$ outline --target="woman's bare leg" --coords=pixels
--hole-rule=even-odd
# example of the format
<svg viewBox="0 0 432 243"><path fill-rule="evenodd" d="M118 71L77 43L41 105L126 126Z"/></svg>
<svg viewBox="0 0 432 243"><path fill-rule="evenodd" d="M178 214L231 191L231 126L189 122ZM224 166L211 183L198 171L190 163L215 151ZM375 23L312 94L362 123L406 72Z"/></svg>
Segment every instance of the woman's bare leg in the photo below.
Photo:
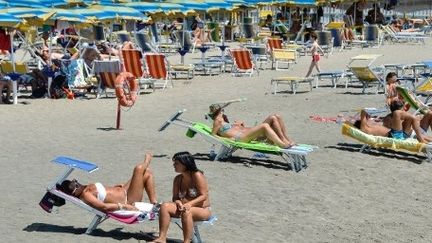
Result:
<svg viewBox="0 0 432 243"><path fill-rule="evenodd" d="M161 205L159 213L159 237L153 240L152 242L159 242L164 243L166 242L167 234L169 228L171 217L178 217L180 213L177 210L177 206L175 203L171 202L166 202Z"/></svg>
<svg viewBox="0 0 432 243"><path fill-rule="evenodd" d="M152 171L148 167L152 157L150 154L146 154L146 157L143 163L138 165L134 168L132 178L124 185L127 191L128 203L132 203L142 201L143 195L143 191L145 190L149 198L150 203L157 203L155 188L153 175Z"/></svg>
<svg viewBox="0 0 432 243"><path fill-rule="evenodd" d="M279 138L285 142L294 142L290 140L287 134L287 130L283 120L281 116L278 114L273 114L275 115L271 115L264 120L264 123L268 123L271 127L276 133L279 137Z"/></svg>
<svg viewBox="0 0 432 243"><path fill-rule="evenodd" d="M283 148L288 147L292 145L291 143L282 141L272 128L270 126L268 123L263 123L261 124L256 126L244 132L240 137L241 141L245 141L247 142L256 139L256 138L264 136L278 146L282 147Z"/></svg>
<svg viewBox="0 0 432 243"><path fill-rule="evenodd" d="M427 129L428 130L430 126L432 130L432 112L429 111L428 113L424 115L420 122L420 124L421 128L425 130L427 133Z"/></svg>
<svg viewBox="0 0 432 243"><path fill-rule="evenodd" d="M189 210L181 213L182 228L183 230L184 243L188 243L191 242L192 238L193 230L193 222L195 221L199 221L206 220L210 218L211 214L210 210L208 208L204 209L204 208L193 207Z"/></svg>

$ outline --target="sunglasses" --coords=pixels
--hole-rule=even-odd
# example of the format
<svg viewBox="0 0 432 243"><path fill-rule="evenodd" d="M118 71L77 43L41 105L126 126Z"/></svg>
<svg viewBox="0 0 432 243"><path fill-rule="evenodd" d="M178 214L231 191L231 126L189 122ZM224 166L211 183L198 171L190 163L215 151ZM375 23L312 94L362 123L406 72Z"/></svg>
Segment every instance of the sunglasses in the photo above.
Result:
<svg viewBox="0 0 432 243"><path fill-rule="evenodd" d="M75 195L74 194L79 187L80 187L80 183L75 179L74 179L70 182L74 183L75 187L72 192L71 195Z"/></svg>

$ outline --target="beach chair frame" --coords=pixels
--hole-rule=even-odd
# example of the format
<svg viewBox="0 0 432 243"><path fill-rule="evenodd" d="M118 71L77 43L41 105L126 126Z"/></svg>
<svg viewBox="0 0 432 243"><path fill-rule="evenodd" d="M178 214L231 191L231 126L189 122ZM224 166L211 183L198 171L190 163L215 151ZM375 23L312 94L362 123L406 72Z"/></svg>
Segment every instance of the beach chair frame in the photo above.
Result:
<svg viewBox="0 0 432 243"><path fill-rule="evenodd" d="M278 155L281 156L286 163L288 167L297 172L308 167L309 165L305 157L319 147L310 145L300 144L287 149L283 149L273 145L264 145L265 150L263 149L259 149L253 146L254 142L248 143L239 143L227 138L212 135L209 127L203 123L189 121L179 117L187 110L185 109L175 112L166 122L165 121L159 129L159 131L164 131L169 125L173 124L182 127L187 128L186 136L191 137L198 133L209 143L215 145L219 144L220 146L214 160L224 160L229 159L234 152L239 149L244 149L252 151Z"/></svg>

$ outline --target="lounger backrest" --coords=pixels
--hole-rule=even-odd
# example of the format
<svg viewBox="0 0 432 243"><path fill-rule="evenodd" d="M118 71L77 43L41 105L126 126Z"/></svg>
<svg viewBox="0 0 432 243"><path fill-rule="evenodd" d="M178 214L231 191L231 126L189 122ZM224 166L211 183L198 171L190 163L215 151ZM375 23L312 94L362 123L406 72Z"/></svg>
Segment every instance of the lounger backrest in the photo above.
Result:
<svg viewBox="0 0 432 243"><path fill-rule="evenodd" d="M278 49L274 49L273 52L273 58L276 60L296 60L296 51L294 50Z"/></svg>
<svg viewBox="0 0 432 243"><path fill-rule="evenodd" d="M230 52L234 61L236 65L239 69L251 69L253 68L252 57L251 53L249 50L245 49L231 49Z"/></svg>
<svg viewBox="0 0 432 243"><path fill-rule="evenodd" d="M429 78L427 79L416 87L416 92L432 92L432 78Z"/></svg>
<svg viewBox="0 0 432 243"><path fill-rule="evenodd" d="M121 70L120 66L120 62L118 60L114 60L112 61L95 61L94 66L94 73L99 74L101 81L106 87L111 88L115 88L115 80L120 72Z"/></svg>
<svg viewBox="0 0 432 243"><path fill-rule="evenodd" d="M143 73L142 64L141 60L142 56L141 52L138 50L131 49L129 50L122 50L122 52L123 64L126 72L130 72L131 73L137 78L138 78L142 77Z"/></svg>
<svg viewBox="0 0 432 243"><path fill-rule="evenodd" d="M138 32L140 33L136 33L135 36L138 46L140 47L143 52L156 52L156 49L152 46L151 41L151 40L148 34L146 33Z"/></svg>
<svg viewBox="0 0 432 243"><path fill-rule="evenodd" d="M330 29L331 36L333 39L333 46L338 47L342 46L341 32L340 29Z"/></svg>
<svg viewBox="0 0 432 243"><path fill-rule="evenodd" d="M378 38L378 31L379 33L378 26L376 25L369 25L365 26L365 40L368 41L376 41Z"/></svg>
<svg viewBox="0 0 432 243"><path fill-rule="evenodd" d="M180 46L184 50L189 51L192 47L193 46L191 36L189 32L187 31L179 30L174 33L174 34Z"/></svg>
<svg viewBox="0 0 432 243"><path fill-rule="evenodd" d="M168 74L167 73L166 61L165 56L164 54L156 53L149 53L145 55L145 58L148 72L151 77L157 79L166 79Z"/></svg>
<svg viewBox="0 0 432 243"><path fill-rule="evenodd" d="M331 33L328 31L319 31L317 32L318 40L317 39L318 43L321 46L330 46L331 40Z"/></svg>
<svg viewBox="0 0 432 243"><path fill-rule="evenodd" d="M350 68L357 78L363 81L369 81L371 82L378 81L380 80L372 70L368 67L350 67Z"/></svg>
<svg viewBox="0 0 432 243"><path fill-rule="evenodd" d="M247 38L251 38L255 37L254 28L253 30L253 25L251 24L244 24L243 27L244 33L244 37Z"/></svg>
<svg viewBox="0 0 432 243"><path fill-rule="evenodd" d="M20 62L16 62L15 65L15 73L21 74L25 74L29 72L28 68L26 64L27 63ZM10 73L14 73L12 62L8 61L2 61L0 65L1 65L1 69L3 73L7 74Z"/></svg>
<svg viewBox="0 0 432 243"><path fill-rule="evenodd" d="M123 32L118 32L116 33L120 43L125 43L123 42L131 41L131 38L129 33L127 32L125 32L121 31Z"/></svg>
<svg viewBox="0 0 432 243"><path fill-rule="evenodd" d="M272 51L274 49L282 49L282 39L278 38L268 38L267 42L269 50Z"/></svg>

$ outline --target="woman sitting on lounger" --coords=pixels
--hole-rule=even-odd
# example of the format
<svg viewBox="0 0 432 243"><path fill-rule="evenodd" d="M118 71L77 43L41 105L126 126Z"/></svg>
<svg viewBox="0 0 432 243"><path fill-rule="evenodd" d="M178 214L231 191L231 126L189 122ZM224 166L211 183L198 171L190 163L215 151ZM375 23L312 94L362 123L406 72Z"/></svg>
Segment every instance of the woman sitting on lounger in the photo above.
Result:
<svg viewBox="0 0 432 243"><path fill-rule="evenodd" d="M235 122L232 124L229 123L227 117L223 114L223 110L221 106L217 105L210 105L210 113L214 121L213 123L212 134L234 139L236 141L245 142L249 142L253 140L257 140L266 139L270 142L282 148L287 148L293 146L295 143L287 137L287 133L284 122L279 114L274 114L269 116L260 124L253 127L245 127L244 122Z"/></svg>
<svg viewBox="0 0 432 243"><path fill-rule="evenodd" d="M161 205L159 213L159 237L151 242L166 242L167 234L171 217L181 218L183 232L184 242L191 242L193 231L193 221L203 221L208 220L211 216L209 195L208 194L208 185L203 172L198 169L195 163L194 158L189 152L179 152L174 155L172 159L175 172L180 173L174 178L173 189L172 202L166 202Z"/></svg>
<svg viewBox="0 0 432 243"><path fill-rule="evenodd" d="M131 179L124 184L119 184L111 187L102 185L101 183L97 183L85 185L80 184L77 180L67 180L63 181L60 188L64 192L80 199L92 207L104 212L107 212L119 210L138 210L134 205L135 202L141 202L143 197L143 191L145 190L151 203L155 204L157 202L153 176L149 166L152 156L150 153L146 153L144 162L135 166Z"/></svg>

